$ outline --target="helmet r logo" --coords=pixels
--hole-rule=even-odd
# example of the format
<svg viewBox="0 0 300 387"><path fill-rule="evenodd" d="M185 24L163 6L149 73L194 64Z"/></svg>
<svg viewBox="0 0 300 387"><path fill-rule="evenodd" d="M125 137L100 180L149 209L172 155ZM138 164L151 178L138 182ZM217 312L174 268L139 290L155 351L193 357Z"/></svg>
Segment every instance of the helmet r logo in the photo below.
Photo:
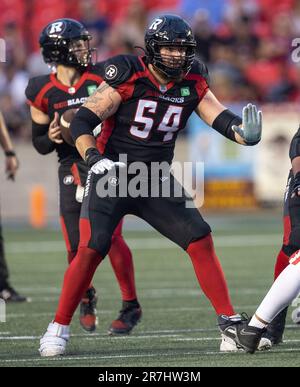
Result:
<svg viewBox="0 0 300 387"><path fill-rule="evenodd" d="M149 30L154 30L156 31L161 23L163 22L163 19L155 19L149 28Z"/></svg>
<svg viewBox="0 0 300 387"><path fill-rule="evenodd" d="M117 75L118 71L116 66L114 65L109 65L105 70L105 74L106 78L110 80L115 78Z"/></svg>
<svg viewBox="0 0 300 387"><path fill-rule="evenodd" d="M63 31L64 27L64 23L62 22L56 22L52 24L51 24L49 32L49 35L57 33L61 33Z"/></svg>

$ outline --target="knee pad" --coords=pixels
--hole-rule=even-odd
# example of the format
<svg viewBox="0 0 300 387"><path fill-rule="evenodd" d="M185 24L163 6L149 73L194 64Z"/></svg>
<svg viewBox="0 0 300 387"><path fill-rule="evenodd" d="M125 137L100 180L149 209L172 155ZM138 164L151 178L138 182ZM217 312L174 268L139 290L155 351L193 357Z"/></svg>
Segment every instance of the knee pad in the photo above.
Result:
<svg viewBox="0 0 300 387"><path fill-rule="evenodd" d="M97 251L103 259L105 257L110 249L112 236L108 233L103 231L98 231L100 232L95 232L90 241L88 247Z"/></svg>

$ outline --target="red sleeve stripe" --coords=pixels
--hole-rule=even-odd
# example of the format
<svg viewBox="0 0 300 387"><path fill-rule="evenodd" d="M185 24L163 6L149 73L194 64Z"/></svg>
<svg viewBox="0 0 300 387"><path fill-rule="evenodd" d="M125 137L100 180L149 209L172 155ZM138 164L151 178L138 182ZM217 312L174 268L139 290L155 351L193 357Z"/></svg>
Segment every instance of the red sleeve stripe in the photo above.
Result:
<svg viewBox="0 0 300 387"><path fill-rule="evenodd" d="M196 74L189 74L184 78L188 80L196 81L196 83L195 87L199 98L199 102L200 102L209 89L209 87L205 79L205 78L200 75Z"/></svg>
<svg viewBox="0 0 300 387"><path fill-rule="evenodd" d="M48 112L47 104L42 100L46 100L45 99L44 97L48 90L55 86L51 83L53 82L48 82L48 83L44 85L37 95L35 99L32 104L32 105L46 113Z"/></svg>
<svg viewBox="0 0 300 387"><path fill-rule="evenodd" d="M115 122L115 120L113 116L105 120L103 123L102 131L101 132L97 139L97 147L101 154L104 154L105 148L108 141L111 135L114 128Z"/></svg>

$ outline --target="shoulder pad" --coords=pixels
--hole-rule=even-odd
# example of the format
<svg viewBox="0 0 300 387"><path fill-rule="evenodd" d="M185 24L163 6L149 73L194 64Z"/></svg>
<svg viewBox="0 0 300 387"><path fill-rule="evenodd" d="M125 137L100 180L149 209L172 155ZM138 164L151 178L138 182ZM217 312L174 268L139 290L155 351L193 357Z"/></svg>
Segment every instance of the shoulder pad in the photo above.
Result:
<svg viewBox="0 0 300 387"><path fill-rule="evenodd" d="M210 79L208 69L206 65L202 62L198 61L200 60L195 59L192 66L190 73L193 74L197 74L202 76L206 81L209 86L210 83Z"/></svg>
<svg viewBox="0 0 300 387"><path fill-rule="evenodd" d="M132 55L119 55L109 59L104 63L103 68L103 78L109 85L113 87L118 86L128 81L135 71L136 64L135 61L139 59Z"/></svg>
<svg viewBox="0 0 300 387"><path fill-rule="evenodd" d="M97 76L103 77L103 67L105 62L97 62L97 63L90 65L89 69L88 67L88 72L92 74L99 75Z"/></svg>
<svg viewBox="0 0 300 387"><path fill-rule="evenodd" d="M44 76L40 76L34 77L30 79L29 80L28 84L25 90L25 94L28 100L32 102L34 102L34 101L39 93L45 85L50 82L50 78L49 75L42 75Z"/></svg>

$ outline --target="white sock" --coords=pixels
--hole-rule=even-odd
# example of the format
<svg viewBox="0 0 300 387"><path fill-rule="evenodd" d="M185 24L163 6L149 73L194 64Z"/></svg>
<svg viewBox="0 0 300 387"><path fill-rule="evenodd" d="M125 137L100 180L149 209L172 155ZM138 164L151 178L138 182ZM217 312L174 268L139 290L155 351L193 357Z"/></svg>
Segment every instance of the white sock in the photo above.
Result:
<svg viewBox="0 0 300 387"><path fill-rule="evenodd" d="M265 323L259 320L256 316L256 314L254 314L254 315L251 319L249 323L249 326L253 326L258 328L261 329L265 328L267 325L267 323Z"/></svg>
<svg viewBox="0 0 300 387"><path fill-rule="evenodd" d="M300 263L296 264L290 264L279 276L274 283L255 313L249 324L250 326L254 326L258 328L264 328L262 320L268 324L275 318L277 314L291 303L295 297L299 294L300 290Z"/></svg>

